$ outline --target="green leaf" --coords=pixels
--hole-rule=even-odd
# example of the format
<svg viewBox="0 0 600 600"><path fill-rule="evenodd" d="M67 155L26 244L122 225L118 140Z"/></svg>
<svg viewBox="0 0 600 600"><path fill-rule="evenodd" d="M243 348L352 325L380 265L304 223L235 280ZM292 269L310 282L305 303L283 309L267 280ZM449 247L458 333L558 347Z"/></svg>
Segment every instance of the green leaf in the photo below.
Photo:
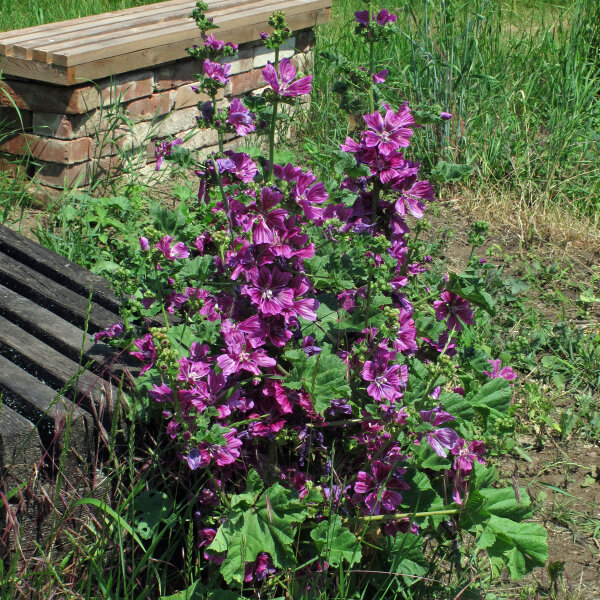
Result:
<svg viewBox="0 0 600 600"><path fill-rule="evenodd" d="M431 173L437 180L445 183L450 182L457 182L465 179L474 173L474 168L466 164L457 164L444 161L439 161L435 167L433 168Z"/></svg>
<svg viewBox="0 0 600 600"><path fill-rule="evenodd" d="M157 205L150 208L150 214L153 219L157 229L169 235L173 235L180 231L186 224L186 217L179 209L175 211L169 210Z"/></svg>
<svg viewBox="0 0 600 600"><path fill-rule="evenodd" d="M498 419L505 419L509 414L509 408L512 397L512 389L508 381L501 377L499 377L489 381L480 388L474 396L468 395L467 399L476 411L482 415L486 421L487 425Z"/></svg>
<svg viewBox="0 0 600 600"><path fill-rule="evenodd" d="M339 567L344 560L351 566L361 560L361 550L360 543L352 532L342 526L342 522L339 515L335 515L328 521L324 521L318 524L311 532L311 537L314 541L318 552L323 557L334 567Z"/></svg>
<svg viewBox="0 0 600 600"><path fill-rule="evenodd" d="M136 497L134 501L134 508L136 512L140 512L134 518L134 525L137 532L142 539L151 539L159 523L169 517L172 505L166 493L148 490Z"/></svg>
<svg viewBox="0 0 600 600"><path fill-rule="evenodd" d="M515 490L511 487L498 489L488 488L479 490L481 494L486 500L484 508L487 513L515 521L521 521L532 516L533 513L529 496L525 488L519 488L520 499L516 499Z"/></svg>
<svg viewBox="0 0 600 600"><path fill-rule="evenodd" d="M216 272L213 261L211 256L206 255L204 256L198 256L190 260L185 261L182 268L178 271L177 278L186 282L187 284L191 279L194 283L203 282L211 278Z"/></svg>
<svg viewBox="0 0 600 600"><path fill-rule="evenodd" d="M415 584L421 576L427 572L427 561L423 553L422 548L424 541L422 537L409 533L403 534L397 532L390 554L390 571L394 573L399 573L403 575L404 583L408 586Z"/></svg>
<svg viewBox="0 0 600 600"><path fill-rule="evenodd" d="M322 352L311 357L307 357L303 351L292 351L285 354L286 358L292 362L294 366L289 375L282 380L282 385L294 389L299 389L303 387L313 400L316 412L322 413L331 406L331 401L335 398L349 398L350 390L346 377L346 365L338 356L332 353L330 346L323 346Z"/></svg>
<svg viewBox="0 0 600 600"><path fill-rule="evenodd" d="M487 549L490 558L501 559L506 565L513 580L518 580L534 568L544 566L548 558L547 535L546 531L541 525L534 523L517 523L510 519L492 515L477 542L478 547Z"/></svg>
<svg viewBox="0 0 600 600"><path fill-rule="evenodd" d="M213 589L209 591L203 584L197 581L190 585L187 589L168 596L161 596L158 600L240 600L241 596L236 592L229 590L217 590Z"/></svg>
<svg viewBox="0 0 600 600"><path fill-rule="evenodd" d="M226 520L220 527L212 543L209 547L213 551L227 553L220 572L228 583L235 581L242 584L246 562L253 562L259 553L269 553L274 564L281 569L293 568L295 563L293 545L297 525L306 518L306 510L298 499L296 493L276 484L261 493L262 484L256 472L252 471L249 475L246 493L232 497L232 508Z"/></svg>

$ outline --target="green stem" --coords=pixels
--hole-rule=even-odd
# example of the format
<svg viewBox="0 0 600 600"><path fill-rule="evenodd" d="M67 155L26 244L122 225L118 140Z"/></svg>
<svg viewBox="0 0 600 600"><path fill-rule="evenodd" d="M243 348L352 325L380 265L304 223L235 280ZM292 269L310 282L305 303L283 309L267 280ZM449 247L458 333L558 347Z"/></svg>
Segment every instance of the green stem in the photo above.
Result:
<svg viewBox="0 0 600 600"><path fill-rule="evenodd" d="M223 139L223 135L222 131L217 128L218 140L219 154L223 154L224 150ZM211 96L215 119L216 119L217 112L216 93Z"/></svg>
<svg viewBox="0 0 600 600"><path fill-rule="evenodd" d="M277 115L278 105L278 101L276 100L272 104L273 110L269 135L269 167L267 180L270 181L273 179L274 153L275 145L275 135ZM275 47L275 60L274 67L277 73L279 58L279 47Z"/></svg>
<svg viewBox="0 0 600 600"><path fill-rule="evenodd" d="M229 228L230 240L233 241L233 228L230 217L228 202L224 189L221 176L220 175L216 161L213 156L212 160L216 178L219 186L221 196L223 201L225 205L227 218L229 224Z"/></svg>
<svg viewBox="0 0 600 600"><path fill-rule="evenodd" d="M364 521L375 522L399 519L408 518L421 518L430 516L453 515L460 513L460 509L446 509L448 510L429 511L425 512L405 513L385 514L365 516L363 517L357 517L348 519L348 521Z"/></svg>
<svg viewBox="0 0 600 600"><path fill-rule="evenodd" d="M375 113L374 92L374 84L373 80L374 68L374 43L372 35L372 24L371 20L372 14L372 6L370 1L368 8L369 16L369 87L369 113Z"/></svg>

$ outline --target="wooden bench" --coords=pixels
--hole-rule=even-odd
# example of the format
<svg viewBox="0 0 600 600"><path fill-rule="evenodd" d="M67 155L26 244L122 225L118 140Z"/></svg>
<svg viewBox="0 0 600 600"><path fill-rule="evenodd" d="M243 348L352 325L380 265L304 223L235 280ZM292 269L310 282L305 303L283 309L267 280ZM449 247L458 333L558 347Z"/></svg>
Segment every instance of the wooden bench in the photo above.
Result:
<svg viewBox="0 0 600 600"><path fill-rule="evenodd" d="M4 56L0 66L5 75L11 75L63 85L71 85L112 75L140 69L186 57L185 49L198 42L199 32L193 20L189 17L195 5L194 0L170 0L166 2L8 32L0 33L0 55ZM208 0L209 8L208 14L219 27L218 38L239 44L258 39L261 31L269 31L267 20L274 10L284 10L291 30L305 29L329 20L331 0Z"/></svg>
<svg viewBox="0 0 600 600"><path fill-rule="evenodd" d="M110 429L110 417L121 398L119 377L127 375L127 366L118 361L112 348L94 341L94 334L119 321L119 301L112 293L107 281L5 227L0 225L0 516L0 556L3 546L26 546L31 551L34 541L41 541L48 530L49 523L43 526L42 490L52 489L60 461L62 488L67 495L89 493L97 485L95 469L100 438L106 438ZM21 529L22 544L18 543L17 524Z"/></svg>

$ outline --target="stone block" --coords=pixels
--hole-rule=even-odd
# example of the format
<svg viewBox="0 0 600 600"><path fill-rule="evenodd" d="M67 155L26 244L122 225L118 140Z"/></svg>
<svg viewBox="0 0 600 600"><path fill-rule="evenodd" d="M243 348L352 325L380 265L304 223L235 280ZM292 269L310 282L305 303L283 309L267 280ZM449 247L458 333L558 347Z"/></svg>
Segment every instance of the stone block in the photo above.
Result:
<svg viewBox="0 0 600 600"><path fill-rule="evenodd" d="M168 90L140 99L132 101L126 105L126 109L130 117L133 121L144 121L153 119L167 114L171 109L173 101L173 92Z"/></svg>
<svg viewBox="0 0 600 600"><path fill-rule="evenodd" d="M237 96L253 91L264 86L265 82L262 76L262 69L253 69L253 70L233 76L230 80L225 90L226 95Z"/></svg>
<svg viewBox="0 0 600 600"><path fill-rule="evenodd" d="M224 59L220 61L223 64L230 64L230 75L234 75L251 70L253 68L254 52L254 47L244 46L239 48L237 56Z"/></svg>
<svg viewBox="0 0 600 600"><path fill-rule="evenodd" d="M264 46L255 47L252 67L253 69L262 68L269 62L274 63L275 59L275 51ZM294 36L291 36L280 48L279 59L286 58L291 58L295 52L295 45L296 41Z"/></svg>
<svg viewBox="0 0 600 600"><path fill-rule="evenodd" d="M205 94L196 92L193 88L197 87L197 83L191 83L179 87L172 91L174 98L173 110L177 110L192 107L197 107L199 102L205 102L211 99ZM221 89L217 95L217 99L223 98L223 91Z"/></svg>
<svg viewBox="0 0 600 600"><path fill-rule="evenodd" d="M155 90L158 91L173 89L189 83L197 81L196 75L202 72L202 66L200 62L191 58L187 58L171 63L158 68L155 73Z"/></svg>
<svg viewBox="0 0 600 600"><path fill-rule="evenodd" d="M295 32L295 36L296 40L295 47L297 52L305 52L313 48L315 44L315 35L314 31L311 27L310 29L305 29Z"/></svg>
<svg viewBox="0 0 600 600"><path fill-rule="evenodd" d="M8 154L19 155L30 155L36 159L48 162L61 164L78 163L86 161L92 156L93 150L93 141L88 137L71 140L60 140L52 138L41 137L33 134L19 134L6 141L0 146L0 150Z"/></svg>
<svg viewBox="0 0 600 600"><path fill-rule="evenodd" d="M55 188L74 187L81 187L89 184L92 165L92 161L71 165L65 165L53 163L44 163L39 160L35 175L32 182Z"/></svg>
<svg viewBox="0 0 600 600"><path fill-rule="evenodd" d="M196 118L198 115L198 109L195 107L190 107L170 112L158 126L155 133L155 137L178 136L181 132L191 130L196 125Z"/></svg>

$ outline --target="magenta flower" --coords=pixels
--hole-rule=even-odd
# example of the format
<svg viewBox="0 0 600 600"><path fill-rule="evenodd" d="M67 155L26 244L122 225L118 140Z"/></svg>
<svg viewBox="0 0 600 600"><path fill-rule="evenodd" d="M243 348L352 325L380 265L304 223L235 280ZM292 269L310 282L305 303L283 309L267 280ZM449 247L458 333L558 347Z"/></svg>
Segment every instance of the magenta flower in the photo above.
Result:
<svg viewBox="0 0 600 600"><path fill-rule="evenodd" d="M371 382L367 389L367 393L378 402L382 402L385 399L392 403L398 398L402 397L401 389L405 386L408 376L407 366L398 364L387 367L387 363L366 361L363 368L362 375L365 381Z"/></svg>
<svg viewBox="0 0 600 600"><path fill-rule="evenodd" d="M376 18L377 22L381 27L389 23L393 23L397 20L397 16L391 13L387 9L383 8L378 14Z"/></svg>
<svg viewBox="0 0 600 600"><path fill-rule="evenodd" d="M217 40L211 32L204 41L204 45L216 51L221 51L225 44L223 40Z"/></svg>
<svg viewBox="0 0 600 600"><path fill-rule="evenodd" d="M481 464L485 464L486 461L482 458L486 451L485 445L480 441L474 441L468 444L463 439L459 437L450 452L456 457L453 467L455 471L465 474L471 473L475 459Z"/></svg>
<svg viewBox="0 0 600 600"><path fill-rule="evenodd" d="M95 334L95 342L97 343L104 338L109 339L117 338L121 336L124 330L124 326L120 323L116 323L102 331Z"/></svg>
<svg viewBox="0 0 600 600"><path fill-rule="evenodd" d="M447 451L453 448L458 441L459 437L455 430L448 428L440 428L426 433L426 439L433 450L441 457L447 457ZM456 419L449 412L441 410L439 407L432 410L418 412L424 422L429 423L435 427Z"/></svg>
<svg viewBox="0 0 600 600"><path fill-rule="evenodd" d="M447 326L449 330L453 329L457 331L461 331L464 324L473 324L473 312L470 308L470 303L453 292L445 291L441 293L442 300L434 302L435 313L437 320L443 320L447 318Z"/></svg>
<svg viewBox="0 0 600 600"><path fill-rule="evenodd" d="M291 274L282 272L275 267L272 272L266 267L261 267L257 279L253 279L249 285L244 286L243 290L249 297L263 315L279 315L284 308L293 308L294 302L294 291L288 285L291 278Z"/></svg>
<svg viewBox="0 0 600 600"><path fill-rule="evenodd" d="M294 97L309 94L311 90L311 86L312 76L307 76L294 81L297 73L295 68L289 59L285 58L279 62L279 76L273 65L269 62L263 69L262 74L264 79L279 96L286 97Z"/></svg>
<svg viewBox="0 0 600 600"><path fill-rule="evenodd" d="M276 570L269 554L265 552L258 554L255 561L251 563L246 563L244 578L244 582L248 583L254 580L260 582L264 580L267 576L276 572Z"/></svg>
<svg viewBox="0 0 600 600"><path fill-rule="evenodd" d="M372 75L373 81L374 83L379 84L384 83L387 77L388 73L388 69L385 69L381 71Z"/></svg>
<svg viewBox="0 0 600 600"><path fill-rule="evenodd" d="M403 105L397 114L391 109L386 111L385 118L378 112L364 115L363 117L369 129L363 132L363 140L367 148L377 147L381 154L387 155L401 147L408 147L410 138L413 133L411 126L414 125L414 119L407 106Z"/></svg>
<svg viewBox="0 0 600 600"><path fill-rule="evenodd" d="M237 134L241 136L245 136L255 130L254 122L251 111L245 107L239 99L236 96L232 101L229 107L228 117L227 117L226 122L232 125L235 129Z"/></svg>
<svg viewBox="0 0 600 600"><path fill-rule="evenodd" d="M452 114L448 112L443 111L442 113L441 111L440 118L443 120L449 120L452 118Z"/></svg>
<svg viewBox="0 0 600 600"><path fill-rule="evenodd" d="M203 71L206 76L218 82L224 86L228 81L229 77L229 73L231 66L229 63L222 65L218 63L214 62L207 58L203 64Z"/></svg>
<svg viewBox="0 0 600 600"><path fill-rule="evenodd" d="M171 156L173 146L181 145L184 142L178 138L169 142L162 140L155 148L155 155L156 163L155 170L158 171L162 164L164 157Z"/></svg>
<svg viewBox="0 0 600 600"><path fill-rule="evenodd" d="M259 367L274 367L276 364L276 360L268 356L262 348L255 349L247 349L246 344L234 344L227 347L227 353L217 357L217 363L222 370L224 376L237 373L243 370L249 371L255 375L260 375L261 371Z"/></svg>
<svg viewBox="0 0 600 600"><path fill-rule="evenodd" d="M150 248L149 241L147 237L141 236L140 235L139 240L140 247L142 251L148 251Z"/></svg>
<svg viewBox="0 0 600 600"><path fill-rule="evenodd" d="M492 379L499 378L503 378L507 381L514 381L517 377L517 373L510 367L506 367L500 368L502 360L498 359L493 360L488 358L488 362L492 364L493 368L492 372L487 371L483 371L483 373Z"/></svg>
<svg viewBox="0 0 600 600"><path fill-rule="evenodd" d="M182 242L177 243L171 247L171 241L175 238L167 235L162 238L155 245L156 248L162 252L166 259L173 261L178 258L187 258L190 256L190 252L186 245Z"/></svg>
<svg viewBox="0 0 600 600"><path fill-rule="evenodd" d="M213 444L209 444L203 441L198 448L193 448L189 453L187 457L188 464L191 470L195 470L200 467L207 467L213 459L218 466L225 466L234 463L240 455L239 447L242 446L242 441L236 437L237 431L232 429L224 434L225 445Z"/></svg>
<svg viewBox="0 0 600 600"><path fill-rule="evenodd" d="M363 471L359 471L356 482L354 486L354 490L358 496L365 504L369 514L376 515L381 514L381 512L394 513L402 501L401 489L402 491L410 488L399 476L392 472L392 466L388 464L378 461L374 461L371 466L373 476Z"/></svg>
<svg viewBox="0 0 600 600"><path fill-rule="evenodd" d="M140 372L140 376L153 366L156 358L157 354L153 341L153 337L152 334L148 333L143 338L135 340L134 344L138 349L140 351L134 351L130 352L131 355L139 359L145 363L144 366Z"/></svg>
<svg viewBox="0 0 600 600"><path fill-rule="evenodd" d="M398 317L398 328L396 331L396 337L393 342L395 351L402 352L406 351L413 352L419 348L416 341L416 325L411 313L404 309L400 309Z"/></svg>

